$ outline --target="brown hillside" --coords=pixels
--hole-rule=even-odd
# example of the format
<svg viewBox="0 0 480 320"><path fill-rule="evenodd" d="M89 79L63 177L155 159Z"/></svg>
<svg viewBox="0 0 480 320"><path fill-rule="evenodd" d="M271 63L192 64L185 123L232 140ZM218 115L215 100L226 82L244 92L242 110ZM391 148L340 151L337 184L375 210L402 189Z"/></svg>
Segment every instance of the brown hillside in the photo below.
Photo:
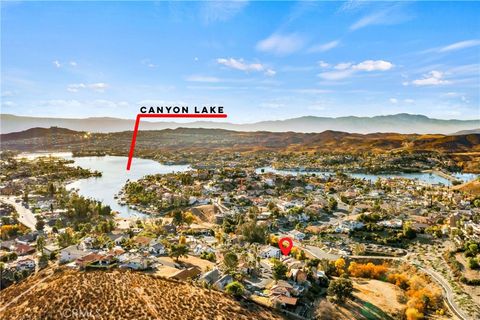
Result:
<svg viewBox="0 0 480 320"><path fill-rule="evenodd" d="M239 302L220 292L198 288L185 283L157 278L145 274L116 270L108 272L100 271L84 272L62 269L45 278L34 276L19 284L8 288L0 292L0 318L5 320L26 319L93 319L97 320L108 319L213 319L284 319L273 311L251 303Z"/></svg>

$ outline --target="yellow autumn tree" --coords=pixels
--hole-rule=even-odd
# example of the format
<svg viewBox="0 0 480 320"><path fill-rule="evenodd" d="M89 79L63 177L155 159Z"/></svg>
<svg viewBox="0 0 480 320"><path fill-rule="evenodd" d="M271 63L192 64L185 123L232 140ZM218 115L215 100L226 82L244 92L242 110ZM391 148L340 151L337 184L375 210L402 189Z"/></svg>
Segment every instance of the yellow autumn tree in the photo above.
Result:
<svg viewBox="0 0 480 320"><path fill-rule="evenodd" d="M336 271L339 276L345 273L345 269L346 263L344 259L342 258L340 258L335 261L335 267Z"/></svg>

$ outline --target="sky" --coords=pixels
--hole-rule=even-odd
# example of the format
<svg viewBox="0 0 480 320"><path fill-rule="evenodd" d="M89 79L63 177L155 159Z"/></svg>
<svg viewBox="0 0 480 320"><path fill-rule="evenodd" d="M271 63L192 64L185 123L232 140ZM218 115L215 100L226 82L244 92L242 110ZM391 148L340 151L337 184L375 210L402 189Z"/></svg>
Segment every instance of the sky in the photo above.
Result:
<svg viewBox="0 0 480 320"><path fill-rule="evenodd" d="M1 3L1 112L20 115L66 117L108 116L133 119L142 105L222 105L231 122L241 123L292 118L309 115L327 117L383 115L401 113L421 114L440 119L480 119L480 2L369 2L363 1L331 2L261 2L257 1L213 2L9 2Z"/></svg>

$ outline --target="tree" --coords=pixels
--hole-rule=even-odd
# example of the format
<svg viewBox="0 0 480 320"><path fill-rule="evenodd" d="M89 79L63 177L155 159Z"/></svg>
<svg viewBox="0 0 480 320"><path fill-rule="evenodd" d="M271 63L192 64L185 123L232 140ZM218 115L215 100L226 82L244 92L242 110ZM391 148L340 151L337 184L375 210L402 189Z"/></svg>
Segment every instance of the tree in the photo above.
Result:
<svg viewBox="0 0 480 320"><path fill-rule="evenodd" d="M43 236L39 236L37 239L36 244L37 250L40 251L41 254L43 254L43 252L45 245L45 237Z"/></svg>
<svg viewBox="0 0 480 320"><path fill-rule="evenodd" d="M468 258L468 265L470 269L476 269L480 268L480 266L479 262L477 258Z"/></svg>
<svg viewBox="0 0 480 320"><path fill-rule="evenodd" d="M240 234L244 237L247 242L254 243L259 243L263 244L266 243L267 237L267 231L266 227L257 225L255 221L249 221L251 222L247 222L240 226Z"/></svg>
<svg viewBox="0 0 480 320"><path fill-rule="evenodd" d="M172 214L173 218L172 223L177 226L178 226L184 223L183 214L180 209L175 209Z"/></svg>
<svg viewBox="0 0 480 320"><path fill-rule="evenodd" d="M338 205L338 203L336 199L332 197L330 197L328 201L328 207L329 211L333 211L337 209Z"/></svg>
<svg viewBox="0 0 480 320"><path fill-rule="evenodd" d="M35 226L38 231L42 231L43 230L45 225L45 221L41 218L38 218Z"/></svg>
<svg viewBox="0 0 480 320"><path fill-rule="evenodd" d="M244 286L240 283L238 281L234 281L226 285L225 290L226 293L232 295L236 297L239 297L243 295L244 291Z"/></svg>
<svg viewBox="0 0 480 320"><path fill-rule="evenodd" d="M225 254L223 259L223 263L225 267L228 272L233 272L237 269L238 265L238 259L237 255L233 252L230 251Z"/></svg>
<svg viewBox="0 0 480 320"><path fill-rule="evenodd" d="M273 265L273 276L275 280L285 279L286 278L286 274L288 270L288 268L285 264L280 261L276 259L275 258Z"/></svg>
<svg viewBox="0 0 480 320"><path fill-rule="evenodd" d="M181 257L187 257L187 255L189 251L187 246L183 244L172 244L170 248L169 256L176 259L175 260L177 263Z"/></svg>
<svg viewBox="0 0 480 320"><path fill-rule="evenodd" d="M403 225L403 235L408 239L412 239L416 237L416 231L412 228L411 223L412 222L408 222Z"/></svg>
<svg viewBox="0 0 480 320"><path fill-rule="evenodd" d="M5 269L5 264L2 262L0 262L0 290L2 289L3 277L3 273Z"/></svg>
<svg viewBox="0 0 480 320"><path fill-rule="evenodd" d="M327 292L329 296L331 296L334 301L339 302L343 302L347 299L352 297L353 287L352 281L350 279L344 278L337 278L339 279L332 280L329 285Z"/></svg>
<svg viewBox="0 0 480 320"><path fill-rule="evenodd" d="M345 261L343 258L340 258L335 261L335 268L338 275L341 276L345 271L346 262Z"/></svg>
<svg viewBox="0 0 480 320"><path fill-rule="evenodd" d="M48 255L43 254L39 257L38 261L38 265L40 269L42 269L46 267L48 265L49 257Z"/></svg>

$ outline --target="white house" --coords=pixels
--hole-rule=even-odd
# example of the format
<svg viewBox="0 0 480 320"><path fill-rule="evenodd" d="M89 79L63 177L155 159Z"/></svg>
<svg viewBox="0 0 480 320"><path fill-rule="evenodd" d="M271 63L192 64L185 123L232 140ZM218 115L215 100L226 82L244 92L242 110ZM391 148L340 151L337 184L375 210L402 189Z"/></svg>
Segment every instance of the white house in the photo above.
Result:
<svg viewBox="0 0 480 320"><path fill-rule="evenodd" d="M269 258L275 258L279 259L281 256L281 250L272 246L265 246L260 252L260 257L264 259Z"/></svg>
<svg viewBox="0 0 480 320"><path fill-rule="evenodd" d="M297 230L293 230L288 233L288 234L296 240L303 240L305 238L305 234Z"/></svg>
<svg viewBox="0 0 480 320"><path fill-rule="evenodd" d="M89 254L89 252L78 249L80 248L76 245L72 245L70 246L65 248L60 251L60 263L65 263L73 261L83 257Z"/></svg>

